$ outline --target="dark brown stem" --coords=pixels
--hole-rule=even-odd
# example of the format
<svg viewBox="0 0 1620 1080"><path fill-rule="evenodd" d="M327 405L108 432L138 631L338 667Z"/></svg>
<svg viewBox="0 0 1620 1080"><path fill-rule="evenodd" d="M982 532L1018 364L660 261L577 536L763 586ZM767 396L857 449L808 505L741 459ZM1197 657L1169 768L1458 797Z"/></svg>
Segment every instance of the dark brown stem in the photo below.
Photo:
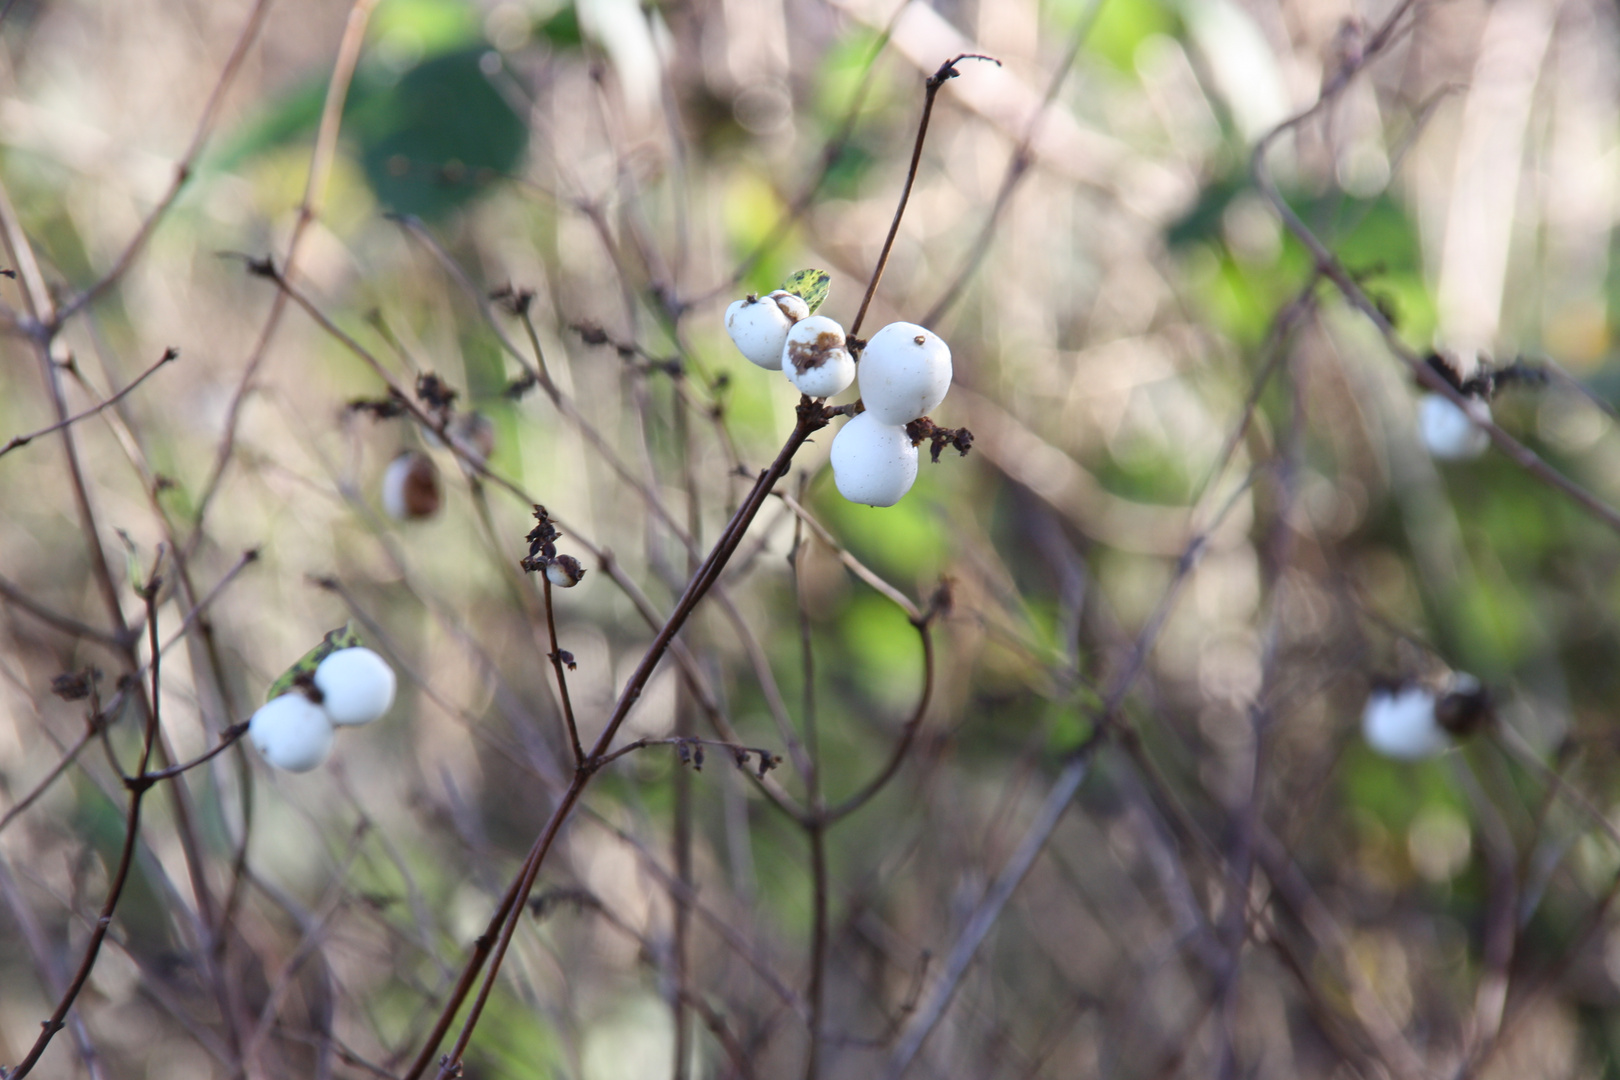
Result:
<svg viewBox="0 0 1620 1080"><path fill-rule="evenodd" d="M828 871L825 845L826 817L816 816L806 824L810 844L813 899L813 916L808 1004L810 1012L809 1039L805 1073L806 1080L819 1080L823 1037L828 935Z"/></svg>
<svg viewBox="0 0 1620 1080"><path fill-rule="evenodd" d="M976 59L988 61L1000 66L1000 61L980 54L962 54L944 63L925 83L925 101L903 190L878 260L855 318L846 333L850 338L857 335L884 271L917 175L926 134L937 94L947 81L960 75L954 66L965 59Z"/></svg>
<svg viewBox="0 0 1620 1080"><path fill-rule="evenodd" d="M127 631L124 635L112 634L64 615L33 599L7 579L0 577L0 597L39 620L66 634L101 644L109 648L120 649L127 643Z"/></svg>
<svg viewBox="0 0 1620 1080"><path fill-rule="evenodd" d="M1107 0L1095 0L1077 27L1062 61L1052 74L1040 106L1034 112L1010 158L998 192L967 258L944 292L920 321L923 326L934 327L959 296L988 252L993 234L1018 187L1034 162L1033 141L1050 106L1066 79Z"/></svg>
<svg viewBox="0 0 1620 1080"><path fill-rule="evenodd" d="M160 667L158 652L156 607L153 602L158 583L155 579L147 590L147 613L148 635L153 653L151 668L151 694L138 769L126 783L129 790L129 808L125 834L118 864L112 877L104 903L87 943L78 968L26 1057L6 1075L7 1080L22 1080L38 1062L56 1033L65 1026L65 1019L92 972L130 873L138 841L141 804L153 781L147 770L156 740L160 719L159 701Z"/></svg>
<svg viewBox="0 0 1620 1080"><path fill-rule="evenodd" d="M822 817L828 823L836 822L858 810L879 792L895 775L906 757L924 718L931 700L931 693L935 678L935 653L929 625L931 616L926 615L921 619L914 622L922 644L924 664L924 684L918 702L886 764L866 786L840 804L826 811Z"/></svg>
<svg viewBox="0 0 1620 1080"><path fill-rule="evenodd" d="M215 757L231 747L247 733L248 725L245 721L227 728L222 734L220 742L210 749L188 761L145 774L145 780L155 782L176 777Z"/></svg>
<svg viewBox="0 0 1620 1080"><path fill-rule="evenodd" d="M176 164L169 188L143 221L108 271L76 297L64 304L55 321L56 327L94 302L123 277L175 202L194 173L194 166L210 135L221 105L263 23L271 0L257 0L250 12L201 114L191 140L181 160Z"/></svg>
<svg viewBox="0 0 1620 1080"><path fill-rule="evenodd" d="M561 708L574 758L576 769L585 763L585 754L579 736L567 681L565 667L557 635L551 582L549 577L542 571L543 599L550 644L549 657L557 680Z"/></svg>
<svg viewBox="0 0 1620 1080"><path fill-rule="evenodd" d="M406 1080L418 1080L463 1002L480 967L489 965L455 1044L440 1066L439 1077L449 1076L459 1065L489 997L523 909L546 853L592 777L601 767L623 753L610 753L611 744L653 673L684 624L718 578L777 481L787 473L794 455L809 437L828 423L824 407L801 395L797 424L772 465L762 474L696 573L625 687L605 727L545 825L490 925L500 931L492 946L486 944L488 933L479 939L474 952Z"/></svg>

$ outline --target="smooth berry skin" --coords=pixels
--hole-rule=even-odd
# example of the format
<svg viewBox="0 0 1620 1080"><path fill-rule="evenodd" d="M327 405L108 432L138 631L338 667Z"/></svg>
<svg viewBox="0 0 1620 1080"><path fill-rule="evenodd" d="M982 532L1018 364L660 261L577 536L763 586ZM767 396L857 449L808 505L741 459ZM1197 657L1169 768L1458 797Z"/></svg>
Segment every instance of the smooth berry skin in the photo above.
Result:
<svg viewBox="0 0 1620 1080"><path fill-rule="evenodd" d="M355 726L370 723L385 714L394 701L396 687L396 673L378 653L363 647L352 647L334 652L321 661L312 677L323 698L323 706L332 724L340 726Z"/></svg>
<svg viewBox="0 0 1620 1080"><path fill-rule="evenodd" d="M885 425L901 426L928 413L942 402L950 386L952 375L951 352L942 338L916 323L896 322L883 327L865 345L858 368L861 397L867 411Z"/></svg>
<svg viewBox="0 0 1620 1080"><path fill-rule="evenodd" d="M739 350L749 361L762 368L779 369L784 343L794 320L774 298L751 296L732 303L727 309L725 321L727 330Z"/></svg>
<svg viewBox="0 0 1620 1080"><path fill-rule="evenodd" d="M1363 734L1370 747L1382 755L1401 761L1416 761L1436 755L1451 747L1451 740L1436 719L1434 694L1420 686L1410 686L1394 690L1377 689L1369 696L1363 716Z"/></svg>
<svg viewBox="0 0 1620 1080"><path fill-rule="evenodd" d="M849 501L877 507L893 506L910 490L918 473L918 452L903 428L882 424L869 412L863 412L846 423L835 436L830 451L830 460L838 490Z"/></svg>
<svg viewBox="0 0 1620 1080"><path fill-rule="evenodd" d="M811 316L798 321L788 332L781 357L781 368L789 380L800 392L813 398L826 398L840 393L854 381L856 374L856 363L846 347L845 331L837 322L824 316Z"/></svg>
<svg viewBox="0 0 1620 1080"><path fill-rule="evenodd" d="M323 708L311 701L302 692L294 691L275 698L257 710L249 721L248 737L260 755L274 767L296 773L308 772L323 763L331 751L334 733L332 722Z"/></svg>
<svg viewBox="0 0 1620 1080"><path fill-rule="evenodd" d="M1490 444L1490 435L1475 422L1475 418L1490 420L1490 406L1482 400L1470 400L1467 412L1460 409L1448 398L1433 393L1425 395L1419 403L1418 424L1420 437L1431 456L1439 460L1456 461L1474 459L1483 454Z"/></svg>
<svg viewBox="0 0 1620 1080"><path fill-rule="evenodd" d="M804 299L795 294L782 290L778 290L769 294L767 299L774 301L789 318L794 322L810 317L811 313L808 305Z"/></svg>

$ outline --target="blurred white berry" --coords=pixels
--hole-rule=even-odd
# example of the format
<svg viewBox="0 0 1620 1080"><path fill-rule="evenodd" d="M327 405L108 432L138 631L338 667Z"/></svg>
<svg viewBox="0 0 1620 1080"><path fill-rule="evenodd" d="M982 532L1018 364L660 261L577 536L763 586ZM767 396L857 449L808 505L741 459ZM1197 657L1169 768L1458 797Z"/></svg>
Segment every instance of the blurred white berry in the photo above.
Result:
<svg viewBox="0 0 1620 1080"><path fill-rule="evenodd" d="M436 513L442 500L438 471L431 458L419 451L405 451L392 460L385 471L382 484L382 501L385 512L395 520L416 520L429 517Z"/></svg>
<svg viewBox="0 0 1620 1080"><path fill-rule="evenodd" d="M1438 394L1429 393L1419 403L1418 420L1421 439L1432 456L1442 460L1465 460L1478 457L1489 447L1490 435L1475 423L1475 419L1489 420L1491 416L1489 404L1480 399L1470 399L1467 412L1459 408L1449 399Z"/></svg>
<svg viewBox="0 0 1620 1080"><path fill-rule="evenodd" d="M395 697L396 679L394 671L380 655L365 647L351 647L330 653L316 668L313 678L316 687L323 696L323 706L332 724L343 726L362 725L378 719L389 709Z"/></svg>
<svg viewBox="0 0 1620 1080"><path fill-rule="evenodd" d="M564 555L559 555L546 564L545 574L552 585L563 588L571 588L579 583L586 571L575 557Z"/></svg>
<svg viewBox="0 0 1620 1080"><path fill-rule="evenodd" d="M333 725L325 710L297 690L275 698L257 710L249 721L248 736L260 755L273 766L292 772L305 772L315 768L327 759L333 742Z"/></svg>
<svg viewBox="0 0 1620 1080"><path fill-rule="evenodd" d="M834 320L820 315L806 317L793 325L787 335L781 357L781 368L789 380L802 393L814 398L826 398L840 393L852 383L856 374L855 361L847 349L844 329Z"/></svg>
<svg viewBox="0 0 1620 1080"><path fill-rule="evenodd" d="M862 400L867 411L886 425L903 425L926 414L942 402L952 381L951 351L939 336L916 324L897 322L883 327L865 345L858 372Z"/></svg>
<svg viewBox="0 0 1620 1080"><path fill-rule="evenodd" d="M796 312L808 313L808 308L800 298L781 292L779 300L776 294L762 298L753 295L732 303L727 309L725 323L731 338L745 357L758 366L768 369L778 369L781 364L781 357L788 331L797 318Z"/></svg>
<svg viewBox="0 0 1620 1080"><path fill-rule="evenodd" d="M1383 688L1374 689L1367 700L1363 716L1363 734L1370 747L1383 755L1400 760L1409 761L1431 757L1447 749L1451 744L1450 738L1438 723L1435 711L1436 698L1432 692L1420 686L1412 685L1393 689Z"/></svg>
<svg viewBox="0 0 1620 1080"><path fill-rule="evenodd" d="M918 452L903 428L883 424L869 411L855 416L842 427L833 440L830 452L830 460L838 490L847 500L878 507L892 506L909 491L916 478L918 469Z"/></svg>
<svg viewBox="0 0 1620 1080"><path fill-rule="evenodd" d="M496 430L493 420L479 412L472 411L458 414L449 427L449 434L453 443L463 454L480 463L485 462L493 454L496 440Z"/></svg>

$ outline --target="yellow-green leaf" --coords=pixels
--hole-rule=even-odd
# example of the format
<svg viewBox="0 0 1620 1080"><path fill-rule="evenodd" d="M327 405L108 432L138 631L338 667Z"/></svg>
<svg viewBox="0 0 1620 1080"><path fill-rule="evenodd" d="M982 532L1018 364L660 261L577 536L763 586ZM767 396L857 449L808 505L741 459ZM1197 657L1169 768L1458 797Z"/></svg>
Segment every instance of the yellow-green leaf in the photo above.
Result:
<svg viewBox="0 0 1620 1080"><path fill-rule="evenodd" d="M359 646L364 643L350 622L341 627L328 632L321 641L276 680L267 691L266 700L272 700L290 691L298 677L305 674L311 675L326 656L341 649Z"/></svg>
<svg viewBox="0 0 1620 1080"><path fill-rule="evenodd" d="M830 289L830 274L826 271L818 269L805 269L790 275L779 288L798 296L805 301L811 314L815 313L828 296Z"/></svg>

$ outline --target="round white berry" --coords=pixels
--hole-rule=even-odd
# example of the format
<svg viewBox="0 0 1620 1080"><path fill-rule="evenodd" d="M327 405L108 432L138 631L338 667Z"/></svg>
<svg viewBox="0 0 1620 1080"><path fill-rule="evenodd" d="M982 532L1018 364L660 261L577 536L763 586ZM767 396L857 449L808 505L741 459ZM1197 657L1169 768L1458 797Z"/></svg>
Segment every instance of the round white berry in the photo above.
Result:
<svg viewBox="0 0 1620 1080"><path fill-rule="evenodd" d="M918 473L918 452L903 428L883 424L870 412L863 412L846 423L835 436L830 451L830 460L839 492L850 501L880 507L892 506L909 491Z"/></svg>
<svg viewBox="0 0 1620 1080"><path fill-rule="evenodd" d="M565 555L559 555L546 564L545 571L548 580L555 586L563 588L572 588L580 582L586 571L575 557Z"/></svg>
<svg viewBox="0 0 1620 1080"><path fill-rule="evenodd" d="M731 338L745 357L758 366L769 369L779 368L781 361L781 355L788 331L795 321L774 299L750 296L734 302L727 309L725 323Z"/></svg>
<svg viewBox="0 0 1620 1080"><path fill-rule="evenodd" d="M363 647L351 647L334 652L321 661L314 673L314 684L323 696L323 706L332 723L341 726L362 725L377 719L386 712L394 700L396 685L396 674L383 658L373 651Z"/></svg>
<svg viewBox="0 0 1620 1080"><path fill-rule="evenodd" d="M796 294L781 289L769 294L768 299L774 301L788 317L791 321L795 322L809 317L811 313L808 305L805 300Z"/></svg>
<svg viewBox="0 0 1620 1080"><path fill-rule="evenodd" d="M887 425L903 425L926 414L942 402L952 381L951 351L939 336L916 324L897 322L883 327L865 345L858 371L862 400L867 411Z"/></svg>
<svg viewBox="0 0 1620 1080"><path fill-rule="evenodd" d="M1475 423L1475 419L1489 420L1491 416L1488 403L1479 399L1470 399L1467 412L1459 408L1449 399L1438 394L1429 393L1419 403L1418 420L1421 439L1432 456L1442 460L1466 460L1481 456L1490 444L1490 435Z"/></svg>
<svg viewBox="0 0 1620 1080"><path fill-rule="evenodd" d="M1375 689L1369 696L1363 715L1363 734L1369 745L1383 755L1400 760L1418 760L1436 755L1451 746L1450 738L1436 720L1434 694L1419 685L1392 689Z"/></svg>
<svg viewBox="0 0 1620 1080"><path fill-rule="evenodd" d="M333 741L333 726L325 710L297 690L275 698L257 710L249 721L248 736L260 755L273 766L292 772L306 772L319 766L329 755Z"/></svg>
<svg viewBox="0 0 1620 1080"><path fill-rule="evenodd" d="M415 520L430 517L439 509L442 499L438 470L430 457L418 451L407 451L395 457L385 470L382 485L382 501L385 512L395 520Z"/></svg>
<svg viewBox="0 0 1620 1080"><path fill-rule="evenodd" d="M784 374L802 393L814 398L826 398L840 393L853 382L856 372L855 361L846 347L844 329L836 322L826 316L808 316L795 323L787 335L780 362Z"/></svg>

